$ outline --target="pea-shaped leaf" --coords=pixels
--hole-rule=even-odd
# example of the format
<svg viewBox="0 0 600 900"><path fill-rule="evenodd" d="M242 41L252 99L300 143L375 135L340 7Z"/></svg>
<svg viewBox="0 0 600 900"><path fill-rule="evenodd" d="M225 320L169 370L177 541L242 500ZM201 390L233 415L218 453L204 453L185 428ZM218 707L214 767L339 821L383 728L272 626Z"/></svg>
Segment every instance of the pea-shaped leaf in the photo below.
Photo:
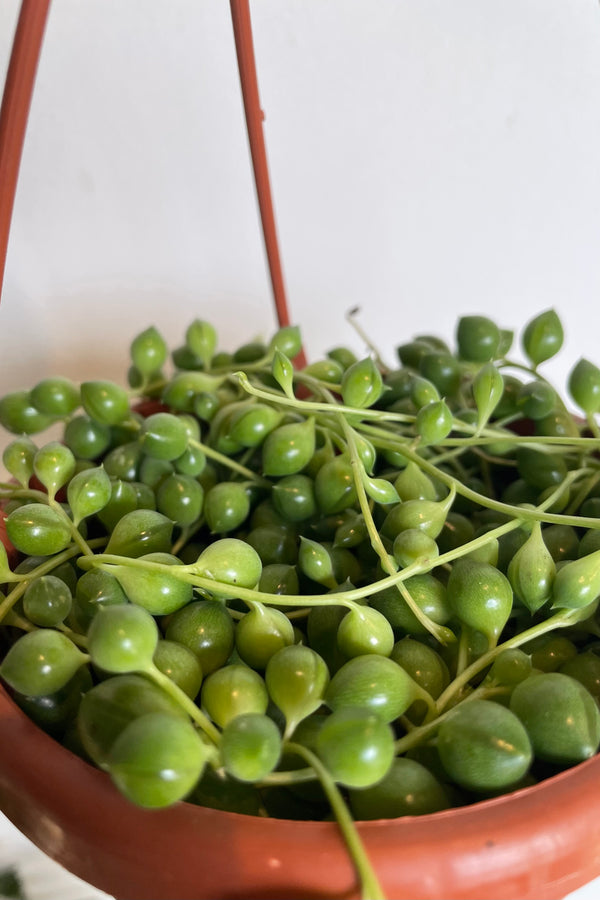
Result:
<svg viewBox="0 0 600 900"><path fill-rule="evenodd" d="M23 505L12 511L6 520L6 528L9 539L16 549L29 556L50 556L67 548L71 541L71 531L66 517L57 510L40 503L32 503Z"/></svg>
<svg viewBox="0 0 600 900"><path fill-rule="evenodd" d="M457 331L457 341L459 354L462 359L475 362L487 362L497 357L498 352L501 341L501 332L497 325L487 317L475 315L461 317L458 322Z"/></svg>
<svg viewBox="0 0 600 900"><path fill-rule="evenodd" d="M383 381L381 373L371 357L368 357L355 363L344 371L341 386L342 398L345 405L361 409L370 407L378 400L383 391Z"/></svg>
<svg viewBox="0 0 600 900"><path fill-rule="evenodd" d="M188 527L197 522L202 512L204 499L204 491L200 483L193 476L178 473L174 473L166 477L159 485L156 491L156 505L158 510L181 527Z"/></svg>
<svg viewBox="0 0 600 900"><path fill-rule="evenodd" d="M49 497L53 499L59 488L66 484L75 472L75 458L71 450L63 444L57 441L53 441L46 444L36 452L33 462L34 473L47 490Z"/></svg>
<svg viewBox="0 0 600 900"><path fill-rule="evenodd" d="M264 714L256 713L249 713L238 716L227 723L222 733L220 748L222 761L227 772L235 778L243 782L256 782L266 777L278 764L281 753L281 737L277 726L273 720Z"/></svg>
<svg viewBox="0 0 600 900"><path fill-rule="evenodd" d="M509 581L499 570L489 564L472 559L462 558L453 565L447 586L447 600L454 613L462 623L486 636L490 647L495 645L510 616L513 602L513 592Z"/></svg>
<svg viewBox="0 0 600 900"><path fill-rule="evenodd" d="M333 676L325 694L325 702L333 710L351 707L363 707L378 715L384 722L392 722L404 713L411 705L419 693L419 687L402 666L387 657L366 654L354 658L345 663Z"/></svg>
<svg viewBox="0 0 600 900"><path fill-rule="evenodd" d="M395 480L394 485L399 496L403 501L414 500L428 500L432 501L437 499L436 489L429 476L425 474L416 462L410 460L402 470Z"/></svg>
<svg viewBox="0 0 600 900"><path fill-rule="evenodd" d="M354 439L356 450L361 462L363 465L366 472L372 476L374 469L377 459L377 452L373 444L363 436L355 432Z"/></svg>
<svg viewBox="0 0 600 900"><path fill-rule="evenodd" d="M235 587L254 588L259 582L262 570L262 562L256 550L248 543L237 538L223 538L208 545L199 556L195 563L187 567L190 572L230 587L225 593L230 596L235 596Z"/></svg>
<svg viewBox="0 0 600 900"><path fill-rule="evenodd" d="M215 329L211 323L196 318L187 328L185 337L186 345L204 366L209 367L217 345L217 334Z"/></svg>
<svg viewBox="0 0 600 900"><path fill-rule="evenodd" d="M9 432L19 435L27 435L42 432L50 426L53 418L42 413L33 405L29 391L22 390L9 393L0 398L0 424Z"/></svg>
<svg viewBox="0 0 600 900"><path fill-rule="evenodd" d="M388 773L394 758L394 735L391 727L376 714L365 708L350 707L337 710L328 716L317 734L316 743L317 753L335 781L352 788L366 788L378 782Z"/></svg>
<svg viewBox="0 0 600 900"><path fill-rule="evenodd" d="M394 637L392 627L386 617L375 608L367 607L361 607L350 610L340 623L337 635L338 646L346 657L354 657L369 653L388 657L394 645Z"/></svg>
<svg viewBox="0 0 600 900"><path fill-rule="evenodd" d="M535 612L549 600L556 571L556 565L542 537L540 522L535 522L528 538L515 554L509 565L507 574L512 587L518 599L533 613Z"/></svg>
<svg viewBox="0 0 600 900"><path fill-rule="evenodd" d="M111 492L109 500L97 513L99 519L108 532L112 532L121 519L138 508L138 502L136 490L132 483L119 479L111 480Z"/></svg>
<svg viewBox="0 0 600 900"><path fill-rule="evenodd" d="M368 820L385 819L434 813L451 806L449 793L428 768L415 760L404 757L397 757L388 772L381 781L371 787L350 791L350 807L355 818L359 820Z"/></svg>
<svg viewBox="0 0 600 900"><path fill-rule="evenodd" d="M312 649L303 645L292 645L280 649L270 658L265 671L265 681L270 697L284 715L286 722L285 737L289 737L294 731L297 724L320 707L329 681L329 671L323 659Z"/></svg>
<svg viewBox="0 0 600 900"><path fill-rule="evenodd" d="M299 327L294 325L280 327L269 343L269 352L274 352L276 349L283 353L289 358L293 359L302 351L302 341Z"/></svg>
<svg viewBox="0 0 600 900"><path fill-rule="evenodd" d="M339 512L353 506L357 500L353 469L349 459L346 455L342 454L326 462L319 468L315 477L315 495L320 511L326 515Z"/></svg>
<svg viewBox="0 0 600 900"><path fill-rule="evenodd" d="M191 649L180 643L160 638L153 657L154 664L158 670L164 674L186 694L192 699L195 699L199 692L202 681L202 670L198 659Z"/></svg>
<svg viewBox="0 0 600 900"><path fill-rule="evenodd" d="M221 481L210 489L206 495L203 512L207 524L212 533L224 534L238 529L248 516L250 511L250 498L248 492L243 484L238 482Z"/></svg>
<svg viewBox="0 0 600 900"><path fill-rule="evenodd" d="M193 587L170 573L150 568L146 569L124 565L109 565L104 567L107 572L115 576L130 602L142 607L154 615L167 615L184 606L192 600ZM169 554L157 553L140 557L151 563L154 562L179 567L181 564L179 560Z"/></svg>
<svg viewBox="0 0 600 900"><path fill-rule="evenodd" d="M440 400L440 394L435 384L427 379L417 375L412 378L410 397L414 405L419 411L434 402Z"/></svg>
<svg viewBox="0 0 600 900"><path fill-rule="evenodd" d="M301 422L294 422L282 425L271 431L265 440L262 447L262 462L264 474L271 476L284 476L298 473L307 466L315 452L315 421L312 416Z"/></svg>
<svg viewBox="0 0 600 900"><path fill-rule="evenodd" d="M528 733L515 713L500 704L487 700L474 699L458 705L440 725L438 732L438 750L443 767L453 780L461 786L474 791L490 791L508 788L518 782L527 772L532 761L533 755Z"/></svg>
<svg viewBox="0 0 600 900"><path fill-rule="evenodd" d="M452 429L453 423L453 418L451 410L443 399L431 401L420 408L415 419L415 432L421 439L421 445L431 446L439 443L447 437Z"/></svg>
<svg viewBox="0 0 600 900"><path fill-rule="evenodd" d="M164 340L155 327L151 326L135 337L130 346L130 353L132 362L135 367L142 375L147 377L160 370L167 358L168 349Z"/></svg>
<svg viewBox="0 0 600 900"><path fill-rule="evenodd" d="M72 596L70 588L63 580L53 575L44 575L33 580L29 583L23 598L23 611L31 623L43 628L54 628L61 625L70 612L72 604Z"/></svg>
<svg viewBox="0 0 600 900"><path fill-rule="evenodd" d="M559 569L555 578L552 592L553 608L578 609L585 608L595 600L600 594L600 549L576 560L568 562Z"/></svg>
<svg viewBox="0 0 600 900"><path fill-rule="evenodd" d="M443 501L417 500L409 500L399 504L392 509L384 521L381 532L392 540L403 530L416 528L434 539L441 533L448 513L454 501L456 492L454 486Z"/></svg>
<svg viewBox="0 0 600 900"><path fill-rule="evenodd" d="M554 389L544 381L535 380L520 387L516 399L517 405L525 417L535 420L542 419L551 414L553 409L557 406L557 395Z"/></svg>
<svg viewBox="0 0 600 900"><path fill-rule="evenodd" d="M531 675L533 667L531 656L520 649L516 648L510 648L502 651L496 657L486 677L486 681L497 684L506 685L513 687Z"/></svg>
<svg viewBox="0 0 600 900"><path fill-rule="evenodd" d="M161 688L146 677L138 674L123 674L107 678L95 685L83 695L79 709L77 724L84 748L94 762L104 767L114 742L131 721L149 712L162 712L187 718L182 707Z"/></svg>
<svg viewBox="0 0 600 900"><path fill-rule="evenodd" d="M417 684L433 698L437 698L448 685L450 680L448 667L439 653L425 643L408 636L406 636L395 643L390 658L405 670Z"/></svg>
<svg viewBox="0 0 600 900"><path fill-rule="evenodd" d="M564 339L564 333L562 324L557 314L553 309L549 309L537 316L528 323L523 333L522 340L523 349L535 367L558 353L562 346Z"/></svg>
<svg viewBox="0 0 600 900"><path fill-rule="evenodd" d="M109 381L99 380L86 382L81 385L81 399L84 410L94 421L108 426L116 425L128 418L130 410L128 394L123 388Z"/></svg>
<svg viewBox="0 0 600 900"><path fill-rule="evenodd" d="M529 735L536 757L542 760L563 765L572 765L593 756L600 746L600 713L593 697L580 682L563 673L555 672L545 672L531 675L514 688L510 701L510 709L521 720Z"/></svg>
<svg viewBox="0 0 600 900"><path fill-rule="evenodd" d="M183 454L188 445L189 437L185 421L173 414L164 412L157 412L145 419L142 426L141 433L142 448L146 454L154 459L168 461L175 460Z"/></svg>
<svg viewBox="0 0 600 900"><path fill-rule="evenodd" d="M600 411L600 369L588 360L583 358L575 366L569 377L568 387L574 401L586 414L591 416Z"/></svg>
<svg viewBox="0 0 600 900"><path fill-rule="evenodd" d="M248 407L242 407L232 416L230 426L231 437L243 447L252 447L259 446L269 433L280 424L282 413L278 410L263 403L256 403Z"/></svg>
<svg viewBox="0 0 600 900"><path fill-rule="evenodd" d="M200 779L211 750L190 722L180 717L160 712L152 712L134 719L115 740L107 761L107 768L111 777L121 792L136 805L151 809L167 807L186 797Z"/></svg>
<svg viewBox="0 0 600 900"><path fill-rule="evenodd" d="M406 633L422 635L428 632L422 619L428 619L437 624L444 625L451 619L452 611L448 603L446 586L430 572L416 575L405 580L404 586L412 601L412 608L394 585L373 595L370 600L371 606L379 610L391 624L394 629L399 629Z"/></svg>
<svg viewBox="0 0 600 900"><path fill-rule="evenodd" d="M107 672L118 674L140 671L146 671L151 667L159 636L158 628L154 619L146 610L134 604L127 603L119 605L100 607L88 630L88 650L94 664Z"/></svg>
<svg viewBox="0 0 600 900"><path fill-rule="evenodd" d="M43 696L53 694L66 685L80 667L88 658L67 636L53 629L41 629L24 634L10 647L0 666L0 676L15 690L22 694L33 696Z"/></svg>
<svg viewBox="0 0 600 900"><path fill-rule="evenodd" d="M232 719L239 715L250 713L266 713L269 701L269 696L263 677L246 665L236 663L232 663L221 667L209 674L202 685L201 700L202 708L221 729Z"/></svg>
<svg viewBox="0 0 600 900"><path fill-rule="evenodd" d="M475 377L472 386L472 390L478 415L478 420L477 424L478 430L483 428L490 418L502 397L504 388L504 383L502 375L493 363L488 363L481 368Z"/></svg>
<svg viewBox="0 0 600 900"><path fill-rule="evenodd" d="M294 631L291 622L282 611L256 603L239 621L236 628L236 649L241 659L254 669L261 670L265 669L271 657L279 650L294 643Z"/></svg>
<svg viewBox="0 0 600 900"><path fill-rule="evenodd" d="M33 462L38 449L34 442L28 436L24 435L8 444L4 450L2 458L4 466L7 470L23 487L27 487L34 470Z"/></svg>
<svg viewBox="0 0 600 900"><path fill-rule="evenodd" d="M373 501L382 505L387 505L399 502L400 499L394 485L386 479L369 477L364 470L361 472L364 487L367 494Z"/></svg>
<svg viewBox="0 0 600 900"><path fill-rule="evenodd" d="M199 661L203 674L207 675L223 666L230 656L234 647L234 626L232 617L225 604L217 600L195 600L173 613L169 618L165 635L167 639L183 644L193 652Z"/></svg>
<svg viewBox="0 0 600 900"><path fill-rule="evenodd" d="M337 585L334 576L332 559L326 547L314 540L301 536L298 557L298 568L311 580L334 589Z"/></svg>
<svg viewBox="0 0 600 900"><path fill-rule="evenodd" d="M223 381L223 377L211 375L205 372L193 371L186 371L175 374L169 381L163 390L162 399L167 406L179 412L193 412L197 398L201 398L202 406L208 397L207 405L211 406L213 414L219 403L215 392ZM205 415L198 415L199 418L205 418Z"/></svg>
<svg viewBox="0 0 600 900"><path fill-rule="evenodd" d="M46 378L37 383L30 393L32 404L43 414L54 417L63 418L72 414L80 404L80 391L70 379L58 376Z"/></svg>
<svg viewBox="0 0 600 900"><path fill-rule="evenodd" d="M97 513L104 508L111 498L111 484L110 479L103 466L85 469L73 476L67 488L67 499L73 515L74 522L77 526L84 518Z"/></svg>
<svg viewBox="0 0 600 900"><path fill-rule="evenodd" d="M112 532L106 549L106 553L135 558L151 552L169 552L171 548L171 538L173 523L162 514L153 510L137 509L126 513L116 524Z"/></svg>
<svg viewBox="0 0 600 900"><path fill-rule="evenodd" d="M400 567L406 567L414 563L418 560L434 560L439 554L439 549L435 540L427 535L419 529L411 528L400 532L396 537L393 544L393 554L396 561Z"/></svg>
<svg viewBox="0 0 600 900"><path fill-rule="evenodd" d="M314 480L307 475L298 473L293 475L283 477L272 487L271 500L278 513L288 522L300 522L312 518L316 512L316 500L314 488Z"/></svg>
<svg viewBox="0 0 600 900"><path fill-rule="evenodd" d="M272 366L272 374L275 380L280 386L288 398L294 398L293 382L294 376L294 370L293 365L287 355L278 348L275 348Z"/></svg>

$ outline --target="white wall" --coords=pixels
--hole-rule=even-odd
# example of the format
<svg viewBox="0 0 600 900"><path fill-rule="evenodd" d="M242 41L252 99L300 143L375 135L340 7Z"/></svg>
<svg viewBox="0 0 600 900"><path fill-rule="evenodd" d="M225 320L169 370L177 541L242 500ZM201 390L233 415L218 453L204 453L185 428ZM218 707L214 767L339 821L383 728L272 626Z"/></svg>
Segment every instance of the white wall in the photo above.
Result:
<svg viewBox="0 0 600 900"><path fill-rule="evenodd" d="M551 305L563 316L568 343L551 371L559 381L581 354L597 361L600 280L600 6L596 0L252 0L252 9L259 77L284 267L293 318L301 323L312 359L333 344L347 342L363 350L343 316L351 306L362 306L361 323L390 359L396 345L419 331L435 331L449 338L459 314L481 312L494 316L503 327L516 327ZM0 314L2 391L32 384L45 374L124 377L129 341L152 322L176 345L192 317L212 318L229 348L259 333L270 334L274 323L247 146L228 3L211 0L53 0L23 158ZM2 0L0 7L0 72L5 68L18 0Z"/></svg>

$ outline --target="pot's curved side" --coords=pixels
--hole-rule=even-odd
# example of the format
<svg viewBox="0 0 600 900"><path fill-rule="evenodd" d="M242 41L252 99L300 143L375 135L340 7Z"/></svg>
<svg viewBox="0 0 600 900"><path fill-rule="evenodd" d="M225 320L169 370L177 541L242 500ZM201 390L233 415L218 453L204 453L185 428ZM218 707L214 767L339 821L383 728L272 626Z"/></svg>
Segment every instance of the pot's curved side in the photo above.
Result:
<svg viewBox="0 0 600 900"><path fill-rule="evenodd" d="M86 881L111 894L129 900L175 897L179 900L317 897L346 898L358 896L355 874L335 824L310 823L248 817L206 809L183 803L163 811L144 811L131 805L113 788L108 777L69 752L37 728L0 688L0 806L13 823L47 854ZM600 756L537 786L473 806L417 818L360 824L360 830L388 897L401 900L557 900L600 874Z"/></svg>

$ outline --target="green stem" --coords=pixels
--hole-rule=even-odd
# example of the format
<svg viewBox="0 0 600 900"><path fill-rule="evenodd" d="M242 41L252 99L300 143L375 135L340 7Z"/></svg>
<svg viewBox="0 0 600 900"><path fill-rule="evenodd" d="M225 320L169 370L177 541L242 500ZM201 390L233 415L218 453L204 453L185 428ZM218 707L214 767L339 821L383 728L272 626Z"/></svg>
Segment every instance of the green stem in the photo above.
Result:
<svg viewBox="0 0 600 900"><path fill-rule="evenodd" d="M385 895L367 854L353 819L343 798L337 786L329 773L318 757L303 745L291 742L286 745L288 749L301 756L314 770L326 794L360 880L362 900L385 900Z"/></svg>
<svg viewBox="0 0 600 900"><path fill-rule="evenodd" d="M528 507L516 506L497 501L468 487L452 476L410 449L405 443L399 446L391 440L385 443L391 449L397 450L407 459L413 461L432 477L437 479L449 487L454 485L457 493L484 508L490 509L510 518L517 518L526 522L542 521L551 524L570 525L574 527L591 528L600 528L600 519L594 517L572 516L546 512L547 508L575 481L591 471L587 468L570 471L562 483L552 495L553 499L551 503L545 502L537 507ZM361 427L361 431L381 438L381 430Z"/></svg>
<svg viewBox="0 0 600 900"><path fill-rule="evenodd" d="M257 787L278 786L288 786L296 784L304 783L316 780L317 776L313 768L309 767L303 769L287 771L279 771L273 772L266 776Z"/></svg>
<svg viewBox="0 0 600 900"><path fill-rule="evenodd" d="M595 418L594 414L590 413L586 417L587 424L594 438L600 439L600 428Z"/></svg>
<svg viewBox="0 0 600 900"><path fill-rule="evenodd" d="M413 728L406 734L396 740L395 745L396 755L402 755L414 747L419 745L425 740L435 733L439 726L453 711L454 707L439 713L430 720L426 720L424 724ZM481 699L501 693L506 693L504 688L499 689L495 686L491 687L485 686L481 686L476 688L467 696L463 698L461 702L469 702L474 699Z"/></svg>
<svg viewBox="0 0 600 900"><path fill-rule="evenodd" d="M261 486L270 487L270 482L255 473L235 460L215 450L208 445L194 439L189 439L189 445L201 450L207 457L241 475L245 478Z"/></svg>
<svg viewBox="0 0 600 900"><path fill-rule="evenodd" d="M555 629L566 627L576 623L581 614L581 610L567 610L563 609L549 618L533 626L505 641L484 654L463 670L461 674L456 678L452 682L438 698L436 702L437 711L441 712L444 708L473 678L490 665L503 650L516 648L531 640Z"/></svg>
<svg viewBox="0 0 600 900"><path fill-rule="evenodd" d="M19 582L0 603L0 624L6 614L24 593L29 583L37 578L50 573L58 566L64 562L77 556L80 552L80 548L72 544L69 548L51 557L29 572L12 576ZM91 549L106 545L108 538L101 537L91 540L88 545ZM92 560L97 557L85 557Z"/></svg>
<svg viewBox="0 0 600 900"><path fill-rule="evenodd" d="M81 568L87 570L93 567L107 565L123 565L163 573L216 595L234 591L236 597L247 603L262 603L266 605L301 607L321 606L335 604L359 611L362 600L393 586L398 585L415 575L429 572L434 568L447 564L480 548L490 541L520 527L532 510L516 507L510 507L517 517L431 560L420 560L375 582L346 591L335 591L324 594L296 595L273 594L243 587L225 584L194 574L195 564L176 567L142 559L126 557L110 554L97 554L92 557L82 557L77 561ZM557 495L570 484L568 475L564 483L537 508L541 513L535 518L541 518L543 509L554 502ZM600 520L592 520L599 526Z"/></svg>
<svg viewBox="0 0 600 900"><path fill-rule="evenodd" d="M68 526L71 533L72 539L84 556L92 556L93 552L89 545L81 534L73 521L66 512L62 505L53 499L50 499L48 505L60 515Z"/></svg>
<svg viewBox="0 0 600 900"><path fill-rule="evenodd" d="M218 746L220 742L220 733L212 722L187 694L166 675L157 668L154 664L150 664L143 672L149 677L167 693L189 714L192 719L215 745Z"/></svg>

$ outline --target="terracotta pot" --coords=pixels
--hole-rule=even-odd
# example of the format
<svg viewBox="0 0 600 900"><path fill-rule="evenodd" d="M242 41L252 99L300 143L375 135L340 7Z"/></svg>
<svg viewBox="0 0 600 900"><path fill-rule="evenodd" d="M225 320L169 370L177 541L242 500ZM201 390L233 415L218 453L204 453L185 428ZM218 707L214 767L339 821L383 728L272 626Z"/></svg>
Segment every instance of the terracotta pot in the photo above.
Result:
<svg viewBox="0 0 600 900"><path fill-rule="evenodd" d="M82 879L123 900L177 900L273 898L349 898L358 896L355 874L335 824L263 819L205 809L184 802L164 811L144 811L129 804L112 785L108 777L68 751L34 725L0 687L0 807L14 824L46 853ZM360 830L388 897L395 900L433 898L464 900L526 900L557 900L600 874L600 815L600 757L596 757L541 784L489 801L421 817L362 823Z"/></svg>

